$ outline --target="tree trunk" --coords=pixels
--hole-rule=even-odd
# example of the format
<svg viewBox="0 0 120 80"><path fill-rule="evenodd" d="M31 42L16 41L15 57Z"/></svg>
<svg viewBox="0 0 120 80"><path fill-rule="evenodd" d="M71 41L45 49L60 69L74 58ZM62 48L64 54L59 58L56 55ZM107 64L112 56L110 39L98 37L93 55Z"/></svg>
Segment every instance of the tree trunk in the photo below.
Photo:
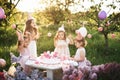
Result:
<svg viewBox="0 0 120 80"><path fill-rule="evenodd" d="M104 34L105 42L105 53L108 53L108 46L109 48L108 39L108 34L106 34L108 33Z"/></svg>

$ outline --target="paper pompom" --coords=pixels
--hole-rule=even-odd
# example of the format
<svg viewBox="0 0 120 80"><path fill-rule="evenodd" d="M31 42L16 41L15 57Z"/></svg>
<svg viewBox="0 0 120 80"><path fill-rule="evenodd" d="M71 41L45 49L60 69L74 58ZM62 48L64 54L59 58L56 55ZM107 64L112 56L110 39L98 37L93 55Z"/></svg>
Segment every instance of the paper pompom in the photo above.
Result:
<svg viewBox="0 0 120 80"><path fill-rule="evenodd" d="M113 33L111 35L112 38L115 38L116 35Z"/></svg>
<svg viewBox="0 0 120 80"><path fill-rule="evenodd" d="M87 36L89 39L93 37L91 36L93 35L89 34Z"/></svg>
<svg viewBox="0 0 120 80"><path fill-rule="evenodd" d="M103 27L99 27L98 30L98 31L102 32L100 31L103 31Z"/></svg>
<svg viewBox="0 0 120 80"><path fill-rule="evenodd" d="M47 35L49 37L53 36L51 35L53 34L49 32Z"/></svg>
<svg viewBox="0 0 120 80"><path fill-rule="evenodd" d="M0 61L0 66L3 67L6 65L6 61L5 60L1 58Z"/></svg>

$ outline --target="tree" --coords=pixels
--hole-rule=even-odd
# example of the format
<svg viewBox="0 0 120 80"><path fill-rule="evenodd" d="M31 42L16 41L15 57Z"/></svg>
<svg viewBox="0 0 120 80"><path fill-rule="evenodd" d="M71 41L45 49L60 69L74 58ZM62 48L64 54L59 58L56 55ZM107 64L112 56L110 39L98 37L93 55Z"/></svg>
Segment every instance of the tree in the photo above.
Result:
<svg viewBox="0 0 120 80"><path fill-rule="evenodd" d="M59 24L61 20L62 21L65 20L65 14L64 10L60 9L59 7L53 6L49 8L46 8L44 16L46 16L47 19L55 24Z"/></svg>
<svg viewBox="0 0 120 80"><path fill-rule="evenodd" d="M0 26L4 26L4 27L9 24L9 22L10 18L15 14L13 14L16 7L20 0L17 0L16 4L12 3L15 1L13 0L0 0L0 7L2 7L4 9L6 17L5 19L0 19Z"/></svg>
<svg viewBox="0 0 120 80"><path fill-rule="evenodd" d="M98 18L98 14L101 10L101 5L102 7L103 3L102 1L101 3L91 7L89 11L86 12L86 17L89 17L89 21L90 20L92 20L93 24L92 22L92 25L97 26L98 29L101 34L103 34L105 42L105 53L109 52L108 51L109 46L108 39L108 34L120 31L120 26L119 28L120 21L119 23L120 17L120 13L114 13L110 15L105 19L102 20ZM113 4L109 4L106 6L110 7L110 11L112 9L114 9L117 7ZM91 21L90 21L90 23L88 24L91 24ZM114 4L114 1L113 2ZM114 34L113 35L114 37Z"/></svg>

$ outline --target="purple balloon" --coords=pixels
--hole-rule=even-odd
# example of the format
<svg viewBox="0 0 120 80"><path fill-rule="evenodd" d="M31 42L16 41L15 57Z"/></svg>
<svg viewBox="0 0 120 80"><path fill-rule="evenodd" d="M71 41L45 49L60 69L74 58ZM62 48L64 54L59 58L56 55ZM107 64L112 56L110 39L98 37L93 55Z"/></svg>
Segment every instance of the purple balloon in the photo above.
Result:
<svg viewBox="0 0 120 80"><path fill-rule="evenodd" d="M98 14L99 19L102 20L103 20L107 17L107 13L104 11L100 11Z"/></svg>
<svg viewBox="0 0 120 80"><path fill-rule="evenodd" d="M5 14L3 8L0 8L0 19L3 19Z"/></svg>

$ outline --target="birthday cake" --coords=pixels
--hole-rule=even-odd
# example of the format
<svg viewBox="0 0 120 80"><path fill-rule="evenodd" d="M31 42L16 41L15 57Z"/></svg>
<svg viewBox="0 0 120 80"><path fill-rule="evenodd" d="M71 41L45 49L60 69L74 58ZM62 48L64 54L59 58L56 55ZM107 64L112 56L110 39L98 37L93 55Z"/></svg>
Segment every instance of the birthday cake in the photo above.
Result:
<svg viewBox="0 0 120 80"><path fill-rule="evenodd" d="M54 58L49 58L51 59L45 58L44 59L40 59L40 63L45 64L53 65L58 64L60 64L60 59Z"/></svg>
<svg viewBox="0 0 120 80"><path fill-rule="evenodd" d="M48 52L45 52L41 54L36 60L38 62L42 64L47 64L51 65L60 64L60 60L61 59L57 58L57 53L51 52L52 53Z"/></svg>

